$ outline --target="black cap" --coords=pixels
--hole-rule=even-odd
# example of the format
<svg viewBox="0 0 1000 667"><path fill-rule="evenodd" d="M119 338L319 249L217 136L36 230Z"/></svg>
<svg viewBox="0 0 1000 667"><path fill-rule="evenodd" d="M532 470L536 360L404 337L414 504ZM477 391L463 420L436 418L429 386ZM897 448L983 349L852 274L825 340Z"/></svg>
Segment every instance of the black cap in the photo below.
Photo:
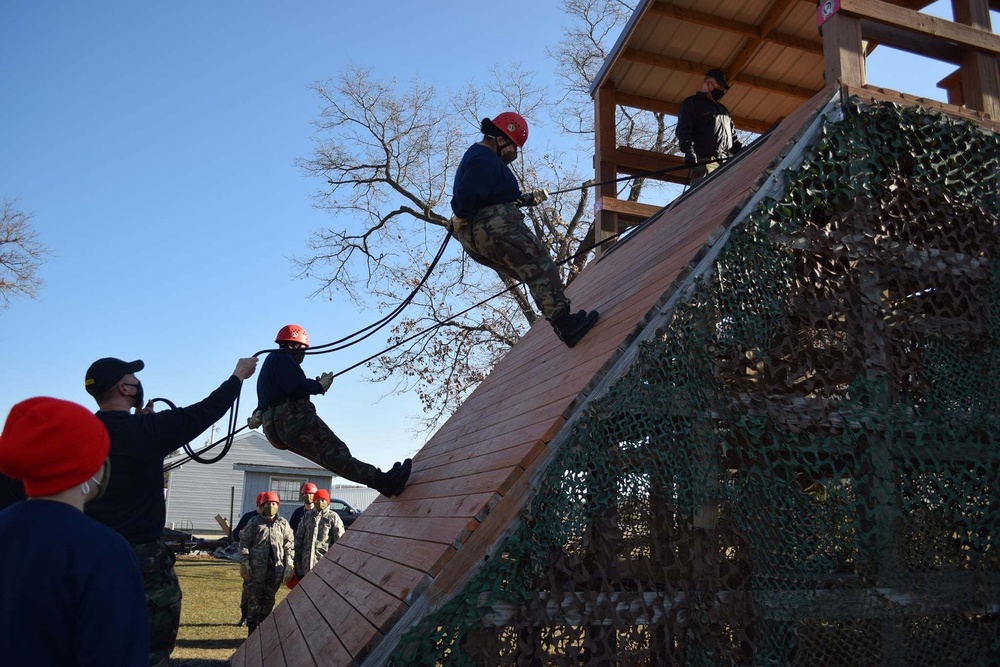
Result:
<svg viewBox="0 0 1000 667"><path fill-rule="evenodd" d="M705 77L710 77L716 80L724 90L728 90L729 86L725 74L722 69L714 68L707 71Z"/></svg>
<svg viewBox="0 0 1000 667"><path fill-rule="evenodd" d="M95 397L105 393L122 379L125 375L141 371L144 367L144 362L140 360L126 362L116 358L102 358L91 364L87 371L85 381L85 388L88 393Z"/></svg>

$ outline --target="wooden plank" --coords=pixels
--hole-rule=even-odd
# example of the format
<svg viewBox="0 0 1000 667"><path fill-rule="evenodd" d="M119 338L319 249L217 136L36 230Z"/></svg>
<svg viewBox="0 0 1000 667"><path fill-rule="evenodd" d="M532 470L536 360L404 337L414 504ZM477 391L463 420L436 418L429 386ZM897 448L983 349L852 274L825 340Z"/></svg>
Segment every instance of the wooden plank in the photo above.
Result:
<svg viewBox="0 0 1000 667"><path fill-rule="evenodd" d="M274 666L282 666L287 665L284 659L275 621L273 615L269 614L260 624L254 632L260 634L262 661L263 665Z"/></svg>
<svg viewBox="0 0 1000 667"><path fill-rule="evenodd" d="M383 628L400 614L405 605L396 597L375 586L347 569L331 561L323 561L323 567L316 572L322 578L349 604L377 628Z"/></svg>
<svg viewBox="0 0 1000 667"><path fill-rule="evenodd" d="M374 555L378 555L411 568L420 570L432 576L436 575L447 561L454 555L454 546L418 540L408 540L396 537L358 531L352 526L338 542L336 546L344 545Z"/></svg>
<svg viewBox="0 0 1000 667"><path fill-rule="evenodd" d="M294 615L285 600L271 612L270 617L274 618L277 633L281 642L284 664L305 667L309 667L316 664Z"/></svg>
<svg viewBox="0 0 1000 667"><path fill-rule="evenodd" d="M497 493L487 491L480 493L431 498L411 499L400 499L392 503L386 503L379 506L370 506L364 512L376 516L385 516L391 514L395 516L412 517L429 516L474 516L478 518L478 514L485 507L490 507L495 501Z"/></svg>
<svg viewBox="0 0 1000 667"><path fill-rule="evenodd" d="M458 517L427 517L416 519L410 517L378 516L369 517L361 530L387 536L392 536L448 545L460 543L477 527L479 522L472 518Z"/></svg>
<svg viewBox="0 0 1000 667"><path fill-rule="evenodd" d="M600 198L599 203L602 210L607 210L616 213L645 219L659 212L661 207L625 200L605 196Z"/></svg>
<svg viewBox="0 0 1000 667"><path fill-rule="evenodd" d="M331 559L336 564L349 570L367 581L372 585L399 599L401 603L406 603L413 592L425 582L426 577L425 573L393 562L383 558L352 549L345 549L338 552L337 557Z"/></svg>
<svg viewBox="0 0 1000 667"><path fill-rule="evenodd" d="M318 609L322 609L326 618L334 620L332 625L339 640L350 655L355 656L381 637L379 630L369 619L350 604L330 581L327 569L318 565L305 579L300 582L299 586L308 586L309 595Z"/></svg>
<svg viewBox="0 0 1000 667"><path fill-rule="evenodd" d="M314 662L318 661L321 654L325 651L329 652L329 645L334 644L346 657L347 653L343 645L337 637L335 619L328 619L326 613L317 606L309 594L312 587L303 585L305 578L284 600L283 604L288 606L290 612L294 617Z"/></svg>

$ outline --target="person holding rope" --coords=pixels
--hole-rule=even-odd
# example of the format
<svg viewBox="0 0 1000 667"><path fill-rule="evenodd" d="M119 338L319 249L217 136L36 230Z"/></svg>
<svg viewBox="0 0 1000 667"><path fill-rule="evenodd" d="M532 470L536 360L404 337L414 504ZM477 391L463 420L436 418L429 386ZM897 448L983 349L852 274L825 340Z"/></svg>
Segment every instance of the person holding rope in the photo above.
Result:
<svg viewBox="0 0 1000 667"><path fill-rule="evenodd" d="M264 361L257 382L258 406L251 420L259 417L266 439L276 448L289 450L312 461L344 478L370 487L387 497L399 495L405 487L411 471L411 458L398 463L388 472L354 458L349 448L318 416L309 396L326 393L332 384L333 374L325 373L316 379L307 378L301 367L309 344L307 331L295 324L289 324L280 329L275 339L280 349L268 355Z"/></svg>
<svg viewBox="0 0 1000 667"><path fill-rule="evenodd" d="M516 159L518 150L525 145L528 135L528 125L523 117L513 112L504 112L492 119L484 118L481 122L482 140L467 149L456 171L451 204L454 215L449 222L449 230L473 260L513 280L522 281L527 285L537 306L552 326L559 338L569 347L573 348L598 321L598 311L581 311L573 313L557 268L546 249L526 224L519 206L533 206L542 203L549 195L544 189L523 194L516 178L508 165Z"/></svg>
<svg viewBox="0 0 1000 667"><path fill-rule="evenodd" d="M114 471L104 496L86 505L87 515L121 534L130 544L139 560L145 591L150 630L149 666L166 665L175 644L179 625L182 594L174 568L175 557L162 539L166 510L163 489L163 459L188 443L225 415L239 395L243 381L254 374L258 359L254 357L240 359L231 376L201 402L155 414L152 401L143 404L143 386L134 374L145 368L141 360L129 362L109 357L96 360L86 371L85 389L98 403L97 418L105 425L110 437L110 467Z"/></svg>
<svg viewBox="0 0 1000 667"><path fill-rule="evenodd" d="M739 152L743 146L736 134L735 127L728 109L719 102L729 88L724 72L716 67L706 72L701 90L683 100L680 107L676 129L676 137L679 149L684 154L685 164L690 170L690 182L692 186L716 169L722 161Z"/></svg>

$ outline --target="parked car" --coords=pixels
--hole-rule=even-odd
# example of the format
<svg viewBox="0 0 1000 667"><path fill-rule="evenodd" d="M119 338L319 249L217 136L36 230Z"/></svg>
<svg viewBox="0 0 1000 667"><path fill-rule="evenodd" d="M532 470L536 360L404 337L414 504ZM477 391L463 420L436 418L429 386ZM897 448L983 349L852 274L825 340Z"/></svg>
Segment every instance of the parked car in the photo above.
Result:
<svg viewBox="0 0 1000 667"><path fill-rule="evenodd" d="M337 498L331 498L329 507L337 513L343 521L345 528L349 528L359 515L361 511L343 499Z"/></svg>

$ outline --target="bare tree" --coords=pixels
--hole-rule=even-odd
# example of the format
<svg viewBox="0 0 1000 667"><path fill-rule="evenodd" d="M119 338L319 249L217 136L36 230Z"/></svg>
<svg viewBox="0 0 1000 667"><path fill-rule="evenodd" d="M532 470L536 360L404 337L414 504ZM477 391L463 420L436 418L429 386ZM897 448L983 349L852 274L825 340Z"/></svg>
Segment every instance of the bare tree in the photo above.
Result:
<svg viewBox="0 0 1000 667"><path fill-rule="evenodd" d="M563 8L571 22L564 28L564 35L555 48L549 50L549 55L554 61L564 83L563 88L564 98L558 106L557 115L565 132L579 135L586 143L586 150L592 150L594 138L593 105L590 95L590 88L623 28L635 9L635 3L621 0L564 0ZM616 132L618 144L660 152L672 152L676 150L673 129L676 125L676 119L661 113L648 112L619 105L616 110ZM620 197L632 201L638 201L646 179L639 178L624 182L620 189Z"/></svg>
<svg viewBox="0 0 1000 667"><path fill-rule="evenodd" d="M38 271L49 252L38 240L37 234L31 227L31 215L17 208L17 200L5 199L0 208L0 311L9 308L13 299L20 298L36 298L44 282L38 275Z"/></svg>
<svg viewBox="0 0 1000 667"><path fill-rule="evenodd" d="M316 205L329 211L339 224L311 234L308 255L297 260L300 275L318 280L317 295L345 297L383 310L396 306L419 285L438 246L448 237L444 226L450 214L450 192L455 169L468 146L480 139L479 119L505 109L515 109L533 124L532 143L512 167L526 189L544 187L554 192L578 187L583 177L564 166L565 157L555 149L547 150L534 120L542 114L544 89L535 85L533 75L517 66L493 72L489 84L457 94L440 95L434 86L415 81L405 87L374 77L373 71L351 66L337 79L313 86L323 103L313 155L298 162L307 173L321 177L326 185L316 195ZM451 412L537 316L532 299L525 289L468 259L456 244L412 297L403 319L395 323L389 343L397 346L370 365L376 381L395 379L397 391L415 390L424 404L423 424L429 427ZM526 221L549 248L568 282L582 267L585 258L572 258L589 223L583 220L589 193L581 189L555 194L545 205L528 209ZM460 313L498 293L503 294L466 313Z"/></svg>

